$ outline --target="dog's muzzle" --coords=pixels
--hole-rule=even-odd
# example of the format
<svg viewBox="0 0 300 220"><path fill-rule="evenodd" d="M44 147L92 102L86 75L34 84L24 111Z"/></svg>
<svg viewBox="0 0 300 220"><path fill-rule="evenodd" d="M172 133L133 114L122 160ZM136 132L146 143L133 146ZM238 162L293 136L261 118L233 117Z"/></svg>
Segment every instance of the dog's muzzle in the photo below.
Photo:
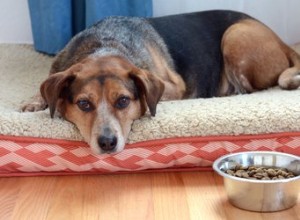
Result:
<svg viewBox="0 0 300 220"><path fill-rule="evenodd" d="M118 141L117 137L114 135L110 128L105 128L103 134L101 134L98 138L98 144L102 151L107 153L112 152L113 152L117 149L116 148Z"/></svg>

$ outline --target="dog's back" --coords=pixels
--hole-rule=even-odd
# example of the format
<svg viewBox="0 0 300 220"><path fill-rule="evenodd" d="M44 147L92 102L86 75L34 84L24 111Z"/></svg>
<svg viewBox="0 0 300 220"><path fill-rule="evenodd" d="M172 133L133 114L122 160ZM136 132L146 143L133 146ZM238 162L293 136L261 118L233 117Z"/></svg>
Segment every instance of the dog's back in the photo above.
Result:
<svg viewBox="0 0 300 220"><path fill-rule="evenodd" d="M54 63L52 73L64 70L88 56L94 54L98 56L115 55L124 57L129 61L138 67L152 71L152 67L154 66L152 58L149 54L149 47L158 48L160 52L170 67L173 68L174 66L173 62L163 41L159 35L146 19L138 17L133 17L113 16L102 20L76 35L67 45L55 59L59 62Z"/></svg>
<svg viewBox="0 0 300 220"><path fill-rule="evenodd" d="M175 63L175 69L183 78L188 86L186 96L191 97L209 97L216 96L218 91L223 65L223 59L221 51L221 46L222 36L228 27L240 20L250 18L247 14L232 11L217 10L213 11L208 11L154 18L148 19L151 24L164 40Z"/></svg>

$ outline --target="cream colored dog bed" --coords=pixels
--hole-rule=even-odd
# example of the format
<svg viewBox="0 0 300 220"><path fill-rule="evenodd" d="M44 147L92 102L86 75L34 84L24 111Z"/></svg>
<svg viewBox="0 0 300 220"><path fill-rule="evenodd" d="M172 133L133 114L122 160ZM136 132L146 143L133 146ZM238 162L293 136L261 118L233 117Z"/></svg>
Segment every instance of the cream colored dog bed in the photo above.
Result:
<svg viewBox="0 0 300 220"><path fill-rule="evenodd" d="M134 122L129 138L128 143L133 144L148 141L154 141L164 139L198 137L230 136L300 132L300 90L288 91L284 91L276 88L251 94L217 98L174 101L162 102L158 104L156 117L150 117L149 114ZM3 137L30 137L67 140L76 141L82 141L82 137L74 125L57 117L51 120L48 110L31 113L20 113L19 108L22 102L27 100L36 93L39 88L40 83L46 78L53 58L35 52L31 45L18 45L0 44L0 132Z"/></svg>

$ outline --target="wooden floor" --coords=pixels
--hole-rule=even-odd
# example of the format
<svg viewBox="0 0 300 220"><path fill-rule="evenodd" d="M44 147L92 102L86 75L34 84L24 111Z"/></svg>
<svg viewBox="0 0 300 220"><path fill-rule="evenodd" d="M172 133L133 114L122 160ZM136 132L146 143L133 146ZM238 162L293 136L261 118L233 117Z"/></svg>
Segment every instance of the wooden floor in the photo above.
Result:
<svg viewBox="0 0 300 220"><path fill-rule="evenodd" d="M212 219L229 220L300 220L300 202L294 207L288 210L274 213L259 213L244 211L236 208L232 206L227 202L222 180L218 175L212 172L170 172L165 173L124 174L114 175L83 176L39 177L0 178L0 219L9 220L9 219L24 220L28 219L33 220L37 219L42 220L46 219L61 220L91 219L118 220L126 219L131 220L137 219L140 220L152 219L170 220L183 220L187 219L208 220Z"/></svg>

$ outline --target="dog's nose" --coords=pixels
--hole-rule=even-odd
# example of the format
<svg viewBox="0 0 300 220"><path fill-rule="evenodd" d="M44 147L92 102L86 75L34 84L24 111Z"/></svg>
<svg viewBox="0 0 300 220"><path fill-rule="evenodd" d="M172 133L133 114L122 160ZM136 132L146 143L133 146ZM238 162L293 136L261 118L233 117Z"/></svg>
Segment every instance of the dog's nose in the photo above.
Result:
<svg viewBox="0 0 300 220"><path fill-rule="evenodd" d="M100 148L104 151L110 151L114 150L117 144L117 138L114 136L107 136L101 135L98 139L98 143Z"/></svg>

